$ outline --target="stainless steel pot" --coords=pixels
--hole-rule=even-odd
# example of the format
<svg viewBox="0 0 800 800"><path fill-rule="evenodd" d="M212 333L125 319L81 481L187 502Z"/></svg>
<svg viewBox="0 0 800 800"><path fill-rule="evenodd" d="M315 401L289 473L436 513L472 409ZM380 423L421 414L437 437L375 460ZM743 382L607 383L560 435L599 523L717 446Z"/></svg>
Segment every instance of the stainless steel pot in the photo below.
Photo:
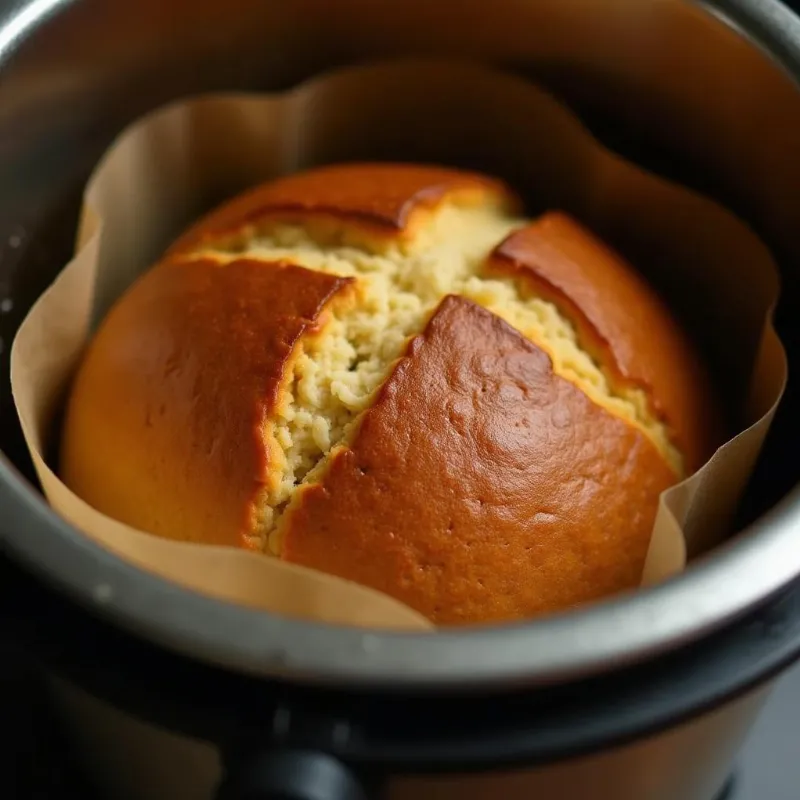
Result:
<svg viewBox="0 0 800 800"><path fill-rule="evenodd" d="M7 345L25 311L68 255L82 182L113 134L142 112L177 96L214 89L284 88L325 68L381 56L426 53L475 57L535 78L569 103L604 142L644 164L715 196L744 217L771 246L782 268L785 286L780 326L794 368L800 365L800 326L793 311L800 299L800 207L794 197L800 178L800 21L774 0L538 0L385 0L285 0L175 0L163 6L155 0L6 0L0 4L0 338L5 343L0 394L0 540L13 564L14 632L59 676L52 681L97 771L120 797L211 797L226 765L221 797L357 798L376 791L393 798L592 796L629 800L709 800L720 788L773 675L800 651L800 497L796 489L797 394L793 383L743 513L744 531L676 579L635 596L530 624L428 637L351 631L279 619L203 598L128 567L55 518L34 488L7 393Z"/></svg>

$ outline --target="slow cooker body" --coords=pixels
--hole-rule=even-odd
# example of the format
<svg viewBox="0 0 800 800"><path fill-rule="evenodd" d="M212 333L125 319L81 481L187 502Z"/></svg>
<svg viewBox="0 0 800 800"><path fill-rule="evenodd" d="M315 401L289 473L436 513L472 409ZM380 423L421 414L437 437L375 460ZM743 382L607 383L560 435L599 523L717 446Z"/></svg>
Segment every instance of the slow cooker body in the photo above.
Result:
<svg viewBox="0 0 800 800"><path fill-rule="evenodd" d="M208 90L280 90L331 67L378 58L420 54L451 55L495 63L541 83L573 107L603 142L640 163L715 197L746 219L772 248L785 283L777 322L794 371L800 367L800 327L794 311L800 299L800 211L795 196L800 177L800 21L774 0L493 0L290 1L190 0L6 0L0 4L0 481L3 630L48 669L48 682L89 770L110 796L124 798L282 797L309 800L592 797L619 800L712 800L724 785L737 753L775 675L800 652L800 590L787 571L751 603L699 633L688 622L666 647L631 658L588 659L569 674L524 666L547 663L547 636L497 631L427 660L414 642L332 632L238 614L124 567L55 520L31 486L34 481L10 398L7 350L27 309L70 255L83 181L118 130L142 113L177 97ZM742 512L742 528L757 520L731 547L756 549L772 528L791 529L797 518L797 389L793 381ZM698 603L681 612L703 616L703 598L727 590L689 575L661 592L662 604L693 579ZM115 602L94 607L89 587L114 572ZM603 652L603 636L575 644L582 653ZM616 634L614 612L605 609L606 630ZM387 667L386 652L409 653ZM453 161L470 161L454 144Z"/></svg>
<svg viewBox="0 0 800 800"><path fill-rule="evenodd" d="M323 798L327 800L360 800L375 796L391 800L479 800L543 798L591 798L595 800L711 800L719 795L731 775L731 766L769 691L763 687L716 710L655 736L597 754L533 768L519 766L472 771L466 763L460 770L423 773L381 771L379 777L357 765L348 769L359 788L339 787L334 774L324 774L319 795L306 777L296 772L324 769L318 758L296 749L272 750L269 758L254 769L260 797ZM209 742L176 735L145 723L69 684L58 681L53 686L73 738L82 752L91 754L85 763L109 798L167 800L178 797L196 800L212 798L224 775L219 749ZM239 782L233 792L219 797L250 797ZM290 787L296 794L278 794L277 787ZM275 717L265 721L268 728L275 724Z"/></svg>

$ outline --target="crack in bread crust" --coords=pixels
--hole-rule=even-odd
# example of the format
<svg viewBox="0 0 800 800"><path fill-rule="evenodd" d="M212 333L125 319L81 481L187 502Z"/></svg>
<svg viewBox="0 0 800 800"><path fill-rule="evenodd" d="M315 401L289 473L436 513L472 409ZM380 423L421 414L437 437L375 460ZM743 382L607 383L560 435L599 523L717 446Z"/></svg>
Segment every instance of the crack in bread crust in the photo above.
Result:
<svg viewBox="0 0 800 800"><path fill-rule="evenodd" d="M653 444L633 426L606 412L572 383L554 374L548 355L497 316L463 297L451 295L441 302L422 334L416 336L369 409L361 416L354 441L336 449L318 480L299 487L281 520L281 557L289 562L321 570L389 594L441 625L529 618L558 608L563 609L638 585L651 536L653 519L661 492L674 483L674 475Z"/></svg>
<svg viewBox="0 0 800 800"><path fill-rule="evenodd" d="M683 476L683 460L665 424L652 413L647 394L639 387L624 384L583 345L576 324L555 304L525 290L518 277L493 273L489 267L491 253L514 232L526 224L526 220L513 217L497 203L467 205L444 202L418 227L412 240L362 237L351 241L331 236L331 229L310 224L290 225L282 221L261 222L243 238L205 243L188 257L212 256L222 260L242 258L270 261L286 259L315 271L356 279L358 292L355 303L332 307L324 327L306 334L297 345L267 446L277 455L276 473L263 501L265 507L259 522L258 538L276 555L282 551L279 530L281 515L299 486L313 482L324 470L333 450L352 439L361 412L368 408L412 337L420 333L445 296L461 295L502 318L551 357L554 372L577 386L595 403L645 433L678 476Z"/></svg>

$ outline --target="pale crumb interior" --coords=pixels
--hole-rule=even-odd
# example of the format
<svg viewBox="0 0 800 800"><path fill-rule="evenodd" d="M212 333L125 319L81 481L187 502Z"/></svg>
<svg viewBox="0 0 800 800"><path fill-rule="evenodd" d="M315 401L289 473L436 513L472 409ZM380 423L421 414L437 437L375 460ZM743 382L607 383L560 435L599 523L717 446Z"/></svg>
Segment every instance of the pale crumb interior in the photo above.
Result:
<svg viewBox="0 0 800 800"><path fill-rule="evenodd" d="M281 552L277 530L281 513L299 485L313 477L335 446L345 441L358 416L370 403L412 336L422 331L430 315L447 294L463 295L498 315L549 354L556 373L580 387L592 400L645 432L680 475L683 459L670 440L666 427L651 414L645 392L630 387L613 385L607 372L580 345L575 327L552 303L522 294L513 278L489 279L479 276L487 255L513 230L526 222L511 218L499 208L443 205L416 234L412 242L387 244L376 240L371 248L362 240L357 247L328 242L322 244L303 227L283 224L263 231L250 231L247 241L212 250L216 255L274 260L285 259L322 272L359 278L360 302L341 311L336 310L318 334L306 337L299 347L273 430L275 444L272 448L281 467L274 485L267 488L256 537L274 553Z"/></svg>

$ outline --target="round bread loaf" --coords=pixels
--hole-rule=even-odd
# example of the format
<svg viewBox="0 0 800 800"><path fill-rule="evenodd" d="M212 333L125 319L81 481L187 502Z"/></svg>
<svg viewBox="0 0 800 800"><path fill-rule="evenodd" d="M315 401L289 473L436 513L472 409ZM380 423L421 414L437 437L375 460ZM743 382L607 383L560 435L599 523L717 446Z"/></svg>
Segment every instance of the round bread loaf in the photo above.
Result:
<svg viewBox="0 0 800 800"><path fill-rule="evenodd" d="M67 486L103 513L148 532L180 540L251 548L376 588L407 603L440 625L516 619L574 606L639 584L661 492L702 465L718 443L718 422L709 382L685 335L646 281L591 234L561 212L524 220L518 200L504 184L481 175L428 166L357 164L322 168L274 181L232 201L189 230L114 306L89 347L72 388L64 429L61 471Z"/></svg>

